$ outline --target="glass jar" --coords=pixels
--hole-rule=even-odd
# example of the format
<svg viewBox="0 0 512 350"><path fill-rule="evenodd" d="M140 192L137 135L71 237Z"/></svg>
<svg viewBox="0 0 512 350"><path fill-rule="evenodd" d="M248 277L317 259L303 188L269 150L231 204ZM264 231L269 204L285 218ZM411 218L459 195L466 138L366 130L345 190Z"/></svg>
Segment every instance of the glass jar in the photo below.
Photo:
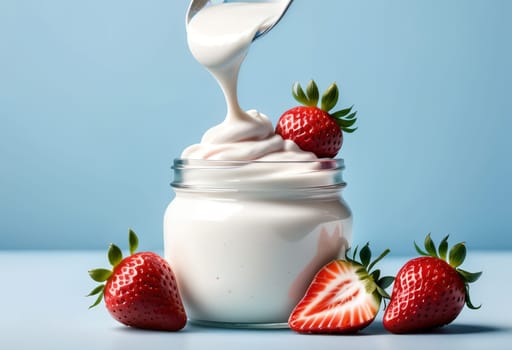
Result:
<svg viewBox="0 0 512 350"><path fill-rule="evenodd" d="M176 195L167 208L164 218L164 236L165 256L176 274L180 291L190 320L198 323L217 326L246 327L285 327L291 311L302 297L317 271L332 259L342 258L352 239L352 217L350 209L341 196L341 191L346 185L342 178L343 160L291 161L268 162L260 161L222 161L177 159L174 163L174 179L172 186Z"/></svg>

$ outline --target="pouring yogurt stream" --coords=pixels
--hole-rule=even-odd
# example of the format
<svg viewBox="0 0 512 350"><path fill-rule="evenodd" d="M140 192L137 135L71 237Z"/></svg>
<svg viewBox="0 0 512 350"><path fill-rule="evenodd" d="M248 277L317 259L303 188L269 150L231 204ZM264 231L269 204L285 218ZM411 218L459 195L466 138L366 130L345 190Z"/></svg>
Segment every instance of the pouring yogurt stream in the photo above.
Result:
<svg viewBox="0 0 512 350"><path fill-rule="evenodd" d="M271 122L267 116L255 110L243 111L239 104L237 96L237 83L240 67L257 33L263 31L277 21L283 11L283 3L279 2L247 3L225 3L209 6L198 12L187 25L188 44L191 52L198 62L208 69L218 82L225 96L227 107L227 114L223 122L207 131L203 136L200 144L193 145L184 150L181 157L187 159L231 160L257 160L267 161L290 160L306 161L318 159L313 153L302 151L292 140L285 140L275 133Z"/></svg>
<svg viewBox="0 0 512 350"><path fill-rule="evenodd" d="M319 159L314 153L303 151L295 143L276 134L269 118L256 110L242 111L237 98L237 83L240 67L256 35L272 26L283 14L283 2L248 2L220 3L207 6L194 15L187 25L188 45L195 59L207 69L218 82L224 94L227 106L227 115L221 123L206 131L200 143L187 147L182 153L179 167L175 166L175 199L169 204L164 217L165 256L175 270L188 315L196 323L234 327L285 327L291 310L301 298L315 273L326 263L341 256L351 241L352 231L352 212L339 194L344 185L341 175L343 160ZM245 186L227 192L191 190L189 184L209 186ZM265 190L256 199L237 191L242 188L253 190L254 185ZM209 161L220 161L220 168L209 169L204 165ZM288 192L296 187L306 188L300 194ZM228 178L235 171L237 180Z"/></svg>

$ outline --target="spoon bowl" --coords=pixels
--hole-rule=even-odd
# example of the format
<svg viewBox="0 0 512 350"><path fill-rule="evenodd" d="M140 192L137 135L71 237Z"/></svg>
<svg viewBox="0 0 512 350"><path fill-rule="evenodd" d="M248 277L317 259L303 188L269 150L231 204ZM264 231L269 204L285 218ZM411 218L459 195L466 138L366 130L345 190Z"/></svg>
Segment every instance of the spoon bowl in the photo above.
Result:
<svg viewBox="0 0 512 350"><path fill-rule="evenodd" d="M281 11L280 15L272 24L257 32L253 40L257 39L268 32L277 24L287 11L293 0L245 0L242 2L267 3L277 3L281 5ZM239 2L241 1L225 0L191 0L186 15L186 24L188 25L192 18L203 9L208 6L228 2Z"/></svg>

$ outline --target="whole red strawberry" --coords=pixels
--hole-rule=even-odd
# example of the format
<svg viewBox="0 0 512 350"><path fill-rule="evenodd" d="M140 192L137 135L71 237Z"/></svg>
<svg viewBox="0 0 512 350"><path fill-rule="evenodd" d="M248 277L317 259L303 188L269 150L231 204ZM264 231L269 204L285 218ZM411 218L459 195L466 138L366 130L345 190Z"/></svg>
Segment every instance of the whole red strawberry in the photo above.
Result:
<svg viewBox="0 0 512 350"><path fill-rule="evenodd" d="M147 252L134 253L138 245L138 239L135 233L129 230L130 256L123 259L121 250L115 245L111 244L108 253L108 259L113 267L113 271L106 269L95 269L89 271L91 278L98 282L105 282L94 289L88 296L98 295L95 303L89 307L91 308L99 304L103 298L107 309L114 319L128 326L147 329L176 331L181 329L186 325L187 317L181 299L174 274L167 262L155 253Z"/></svg>
<svg viewBox="0 0 512 350"><path fill-rule="evenodd" d="M378 261L388 254L389 250L384 251L378 258L371 262L371 253L368 243L361 250L359 256L361 261L356 261L357 247L354 251L352 258L346 255L345 260L335 260L326 265L316 274L305 295L291 313L288 323L292 330L302 333L353 333L366 327L374 320L378 312L382 299L390 298L385 290L393 281L393 277L388 276L380 277L380 270L371 271Z"/></svg>
<svg viewBox="0 0 512 350"><path fill-rule="evenodd" d="M317 107L319 99L319 91L315 82L311 80L308 85L305 93L299 83L294 83L292 93L295 99L305 106L299 106L286 111L280 118L276 126L276 133L287 139L294 141L302 150L315 153L318 158L331 158L335 157L341 148L343 141L343 132L352 133L358 128L351 128L356 121L356 112L352 112L352 107L341 110L333 113L328 113L337 104L339 96L339 90L335 83L331 84L321 97L321 108Z"/></svg>
<svg viewBox="0 0 512 350"><path fill-rule="evenodd" d="M426 253L415 244L416 250L423 256L410 260L399 270L394 283L391 299L383 318L384 327L392 333L408 333L425 331L451 323L459 314L465 304L471 309L479 309L471 303L469 296L469 283L474 282L480 277L481 273L470 273L459 268L466 256L466 249L464 243L459 243L452 247L448 253L447 235L441 242L437 250L429 234L425 240Z"/></svg>

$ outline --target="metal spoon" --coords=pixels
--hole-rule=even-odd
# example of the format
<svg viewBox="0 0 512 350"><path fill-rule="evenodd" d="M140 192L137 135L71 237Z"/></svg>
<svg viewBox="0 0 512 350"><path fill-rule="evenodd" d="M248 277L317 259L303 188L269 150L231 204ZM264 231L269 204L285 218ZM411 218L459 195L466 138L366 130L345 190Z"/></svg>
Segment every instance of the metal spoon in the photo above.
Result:
<svg viewBox="0 0 512 350"><path fill-rule="evenodd" d="M238 1L226 0L191 0L190 4L187 11L186 18L186 23L187 25L196 14L204 8L210 5L223 3L226 2L236 2ZM282 11L280 15L274 23L263 30L259 32L257 32L253 40L257 39L269 31L277 24L287 11L293 0L260 0L256 1L247 0L243 1L244 2L267 2L282 3Z"/></svg>

